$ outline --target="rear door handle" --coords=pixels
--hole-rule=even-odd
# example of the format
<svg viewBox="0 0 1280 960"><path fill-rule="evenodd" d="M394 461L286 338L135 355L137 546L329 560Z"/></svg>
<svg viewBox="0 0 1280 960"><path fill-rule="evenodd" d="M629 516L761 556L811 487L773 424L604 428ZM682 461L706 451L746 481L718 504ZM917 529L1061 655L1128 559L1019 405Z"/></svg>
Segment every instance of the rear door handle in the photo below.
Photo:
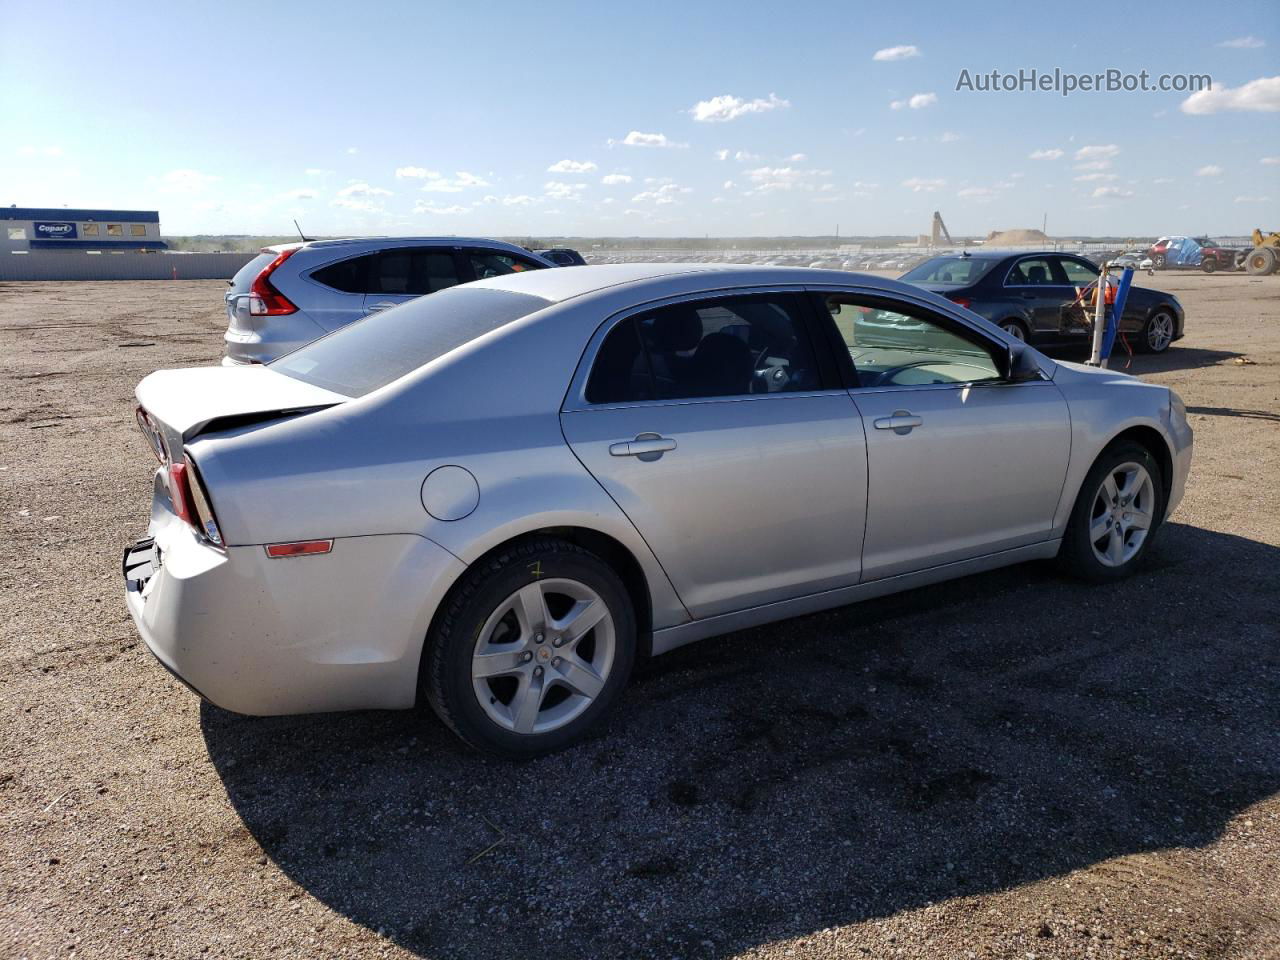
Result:
<svg viewBox="0 0 1280 960"><path fill-rule="evenodd" d="M888 417L876 419L873 424L875 428L881 430L892 430L898 434L908 434L913 428L921 426L923 422L922 418L904 410L900 410Z"/></svg>
<svg viewBox="0 0 1280 960"><path fill-rule="evenodd" d="M655 460L661 457L663 453L677 449L677 444L675 439L663 437L659 435L650 433L639 434L634 440L613 443L609 447L610 455L619 457L628 456L635 456L645 460Z"/></svg>

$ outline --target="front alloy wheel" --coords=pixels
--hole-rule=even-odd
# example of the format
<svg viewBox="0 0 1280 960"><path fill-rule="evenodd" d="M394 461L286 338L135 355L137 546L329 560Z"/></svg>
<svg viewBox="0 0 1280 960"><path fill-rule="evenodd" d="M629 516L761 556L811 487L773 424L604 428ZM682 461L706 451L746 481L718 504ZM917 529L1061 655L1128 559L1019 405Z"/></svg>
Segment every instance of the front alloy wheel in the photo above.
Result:
<svg viewBox="0 0 1280 960"><path fill-rule="evenodd" d="M562 749L599 726L624 687L636 655L636 618L627 589L613 568L597 556L567 541L541 537L516 542L473 564L455 586L437 614L422 654L419 691L443 721L470 745L496 755L520 760Z"/></svg>
<svg viewBox="0 0 1280 960"><path fill-rule="evenodd" d="M1173 316L1167 310L1159 310L1149 318L1144 333L1143 344L1147 352L1156 353L1162 353L1169 348L1173 339L1175 325Z"/></svg>
<svg viewBox="0 0 1280 960"><path fill-rule="evenodd" d="M1164 499L1161 469L1151 452L1137 442L1118 442L1102 452L1084 480L1067 524L1059 554L1059 563L1068 572L1087 581L1106 582L1125 577L1137 567L1148 550L1163 517Z"/></svg>

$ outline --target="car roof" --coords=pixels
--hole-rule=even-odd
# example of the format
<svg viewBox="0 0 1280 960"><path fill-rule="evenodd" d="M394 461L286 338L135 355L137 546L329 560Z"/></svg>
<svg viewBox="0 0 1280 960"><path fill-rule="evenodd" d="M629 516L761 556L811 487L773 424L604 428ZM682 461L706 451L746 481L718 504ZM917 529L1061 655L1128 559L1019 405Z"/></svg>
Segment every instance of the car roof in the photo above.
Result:
<svg viewBox="0 0 1280 960"><path fill-rule="evenodd" d="M681 292L711 291L742 286L805 285L863 286L918 295L921 288L892 279L845 271L814 268L714 263L630 263L566 267L553 270L515 273L473 282L468 287L504 290L535 296L553 302L560 302L610 289L633 287L635 302L642 302L650 294L641 287L663 288L653 293L653 298L664 297L673 279L681 279Z"/></svg>
<svg viewBox="0 0 1280 960"><path fill-rule="evenodd" d="M1054 256L1066 256L1083 257L1079 252L1058 250L1040 250L1032 248L1024 250L1008 250L985 249L935 254L931 259L958 259L997 260L1017 257Z"/></svg>
<svg viewBox="0 0 1280 960"><path fill-rule="evenodd" d="M314 240L285 243L266 248L276 252L303 247L310 249L327 249L351 246L368 245L382 248L404 246L478 246L489 247L528 255L531 251L511 243L491 238L447 236L421 236L413 237L371 236Z"/></svg>

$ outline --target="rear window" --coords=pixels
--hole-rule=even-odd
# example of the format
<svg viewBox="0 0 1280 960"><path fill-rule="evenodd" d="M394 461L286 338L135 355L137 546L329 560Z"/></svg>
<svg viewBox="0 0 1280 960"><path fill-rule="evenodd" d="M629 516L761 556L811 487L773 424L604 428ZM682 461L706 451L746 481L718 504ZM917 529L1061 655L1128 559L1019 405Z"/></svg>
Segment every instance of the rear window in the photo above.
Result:
<svg viewBox="0 0 1280 960"><path fill-rule="evenodd" d="M274 260L278 254L264 251L243 266L233 277L230 283L230 292L234 294L248 294L253 281L261 270Z"/></svg>
<svg viewBox="0 0 1280 960"><path fill-rule="evenodd" d="M907 272L900 279L905 282L965 286L975 283L985 275L994 264L994 260L959 257L944 257L931 259Z"/></svg>
<svg viewBox="0 0 1280 960"><path fill-rule="evenodd" d="M351 397L362 396L401 377L479 337L550 305L550 300L508 291L458 286L370 316L342 328L279 359L269 365L276 372Z"/></svg>

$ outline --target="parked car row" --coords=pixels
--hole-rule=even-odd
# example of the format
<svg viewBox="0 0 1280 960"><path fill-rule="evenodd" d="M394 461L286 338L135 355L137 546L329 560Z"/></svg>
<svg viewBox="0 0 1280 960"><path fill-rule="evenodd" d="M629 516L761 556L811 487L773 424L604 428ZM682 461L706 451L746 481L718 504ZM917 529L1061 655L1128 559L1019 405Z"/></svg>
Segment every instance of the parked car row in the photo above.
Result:
<svg viewBox="0 0 1280 960"><path fill-rule="evenodd" d="M833 270L677 264L548 269L537 255L485 241L336 241L273 247L233 282L227 307L245 358L261 359L318 331L328 333L266 364L159 371L139 383L137 420L157 461L148 534L125 551L122 568L127 606L145 643L167 668L214 704L249 715L413 706L425 702L470 745L506 757L532 757L576 742L605 723L637 659L718 634L1032 559L1056 558L1068 573L1103 583L1132 573L1183 493L1193 444L1182 401L1166 387L1044 356L1026 341L1065 334L1055 308L1069 283L1094 274L1073 258L1048 254L936 257L902 282ZM1142 330L1164 315L1168 340L1182 334L1177 301L1155 300L1141 310Z"/></svg>

